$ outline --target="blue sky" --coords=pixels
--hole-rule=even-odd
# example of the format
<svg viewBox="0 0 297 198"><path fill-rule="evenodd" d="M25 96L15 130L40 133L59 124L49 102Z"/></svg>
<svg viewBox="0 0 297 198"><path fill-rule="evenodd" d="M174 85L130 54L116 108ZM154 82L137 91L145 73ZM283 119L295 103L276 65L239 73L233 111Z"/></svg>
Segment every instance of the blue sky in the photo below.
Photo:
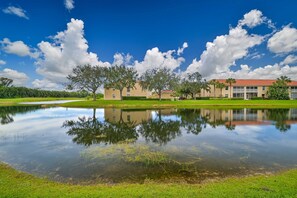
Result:
<svg viewBox="0 0 297 198"><path fill-rule="evenodd" d="M77 64L99 64L105 66L123 63L134 67L141 75L145 70L155 67L167 67L182 74L198 71L206 78L223 78L227 77L246 78L274 78L285 75L297 80L297 28L296 1L291 0L273 1L246 0L228 1L163 0L140 1L134 0L121 1L111 0L26 0L0 0L0 21L3 26L0 32L0 76L6 76L14 79L16 85L24 85L37 88L54 89L61 88L61 83L65 82L65 78Z"/></svg>

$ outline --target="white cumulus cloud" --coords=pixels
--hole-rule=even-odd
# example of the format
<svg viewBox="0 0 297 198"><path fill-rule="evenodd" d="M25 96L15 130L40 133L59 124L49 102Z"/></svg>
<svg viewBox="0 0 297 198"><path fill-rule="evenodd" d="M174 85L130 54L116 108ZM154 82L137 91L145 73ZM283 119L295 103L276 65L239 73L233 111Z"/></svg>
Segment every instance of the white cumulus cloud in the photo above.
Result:
<svg viewBox="0 0 297 198"><path fill-rule="evenodd" d="M229 34L216 37L216 39L212 42L208 42L206 45L206 49L200 57L200 60L194 59L187 69L186 73L192 73L198 70L202 75L206 77L213 73L219 73L223 72L228 71L230 66L235 65L235 61L244 57L248 55L248 49L260 44L261 44L264 38L263 36L255 35L249 35L247 31L241 27L237 26L238 27L230 29Z"/></svg>
<svg viewBox="0 0 297 198"><path fill-rule="evenodd" d="M133 55L132 57L129 53L125 55L126 54L120 53L116 53L115 55L114 53L113 59L114 57L114 61L112 65L119 65L117 66L124 65L129 65L133 57Z"/></svg>
<svg viewBox="0 0 297 198"><path fill-rule="evenodd" d="M185 60L184 58L177 54L176 50L170 50L166 52L162 52L156 47L153 48L148 50L147 51L144 57L144 60L139 62L140 61L135 61L134 64L135 69L137 70L140 75L142 74L149 69L155 68L159 68L164 67L174 70L180 66ZM184 44L183 46L184 50L188 44Z"/></svg>
<svg viewBox="0 0 297 198"><path fill-rule="evenodd" d="M10 54L14 54L22 57L27 56L29 56L33 58L37 58L39 54L38 53L35 49L32 49L22 41L15 41L13 42L9 40L11 39L5 38L0 42L0 43L2 46L2 50L7 53Z"/></svg>
<svg viewBox="0 0 297 198"><path fill-rule="evenodd" d="M259 25L263 23L266 18L264 17L263 16L262 12L258 10L255 9L245 14L244 15L243 19L240 20L239 23L240 26L246 25L247 26L250 28L252 28Z"/></svg>
<svg viewBox="0 0 297 198"><path fill-rule="evenodd" d="M297 56L293 55L289 55L279 64L283 65L287 65L295 63L297 63Z"/></svg>
<svg viewBox="0 0 297 198"><path fill-rule="evenodd" d="M0 65L5 65L7 63L5 61L1 60L0 61Z"/></svg>
<svg viewBox="0 0 297 198"><path fill-rule="evenodd" d="M9 14L15 15L22 18L28 19L30 18L26 15L26 11L23 9L22 8L13 6L10 6L2 10L4 13Z"/></svg>
<svg viewBox="0 0 297 198"><path fill-rule="evenodd" d="M188 43L186 42L184 42L182 47L180 48L178 48L177 53L177 55L181 55L186 48L188 48Z"/></svg>
<svg viewBox="0 0 297 198"><path fill-rule="evenodd" d="M0 72L0 77L5 77L13 80L13 85L24 86L27 82L29 79L29 78L25 73L19 72L15 70L7 68L6 68L1 71Z"/></svg>
<svg viewBox="0 0 297 198"><path fill-rule="evenodd" d="M35 79L32 83L33 87L36 88L48 90L56 89L60 86L56 83L54 83L46 79L38 80L40 79Z"/></svg>
<svg viewBox="0 0 297 198"><path fill-rule="evenodd" d="M53 83L64 83L66 80L66 76L70 74L75 67L79 65L89 64L93 65L110 66L110 63L106 62L102 62L98 60L97 54L88 51L89 46L87 41L84 36L84 22L81 20L72 19L67 25L67 29L65 31L59 32L54 36L52 42L41 41L38 45L40 52L41 56L37 59L36 63L37 67L37 73L43 76L47 80Z"/></svg>
<svg viewBox="0 0 297 198"><path fill-rule="evenodd" d="M250 49L260 44L265 40L265 36L258 35L254 34L249 34L245 28L244 30L245 25L251 28L261 24L264 22L271 23L267 18L263 16L262 12L258 10L252 10L244 15L243 19L239 20L237 26L233 28L230 28L229 33L225 35L218 36L211 42L207 42L206 46L206 50L201 54L200 59L195 58L184 73L192 73L197 71L201 73L205 78L213 74L217 74L226 72L230 71L230 67L236 64L236 61L245 57L249 55L249 49Z"/></svg>
<svg viewBox="0 0 297 198"><path fill-rule="evenodd" d="M293 51L297 51L297 29L292 27L289 25L287 25L281 30L277 32L268 40L268 44L267 46L270 51L277 54L293 52Z"/></svg>
<svg viewBox="0 0 297 198"><path fill-rule="evenodd" d="M232 77L233 78L257 79L275 79L283 75L290 77L293 80L297 80L297 66L289 66L287 65L283 66L279 64L275 64L273 65L269 65L262 67L261 67L254 69L247 65L240 65L241 69L240 69L236 71L229 71L231 70L221 73L217 74L213 74L208 78L211 79L223 79Z"/></svg>
<svg viewBox="0 0 297 198"><path fill-rule="evenodd" d="M64 4L66 9L70 11L71 10L74 8L74 0L64 0Z"/></svg>

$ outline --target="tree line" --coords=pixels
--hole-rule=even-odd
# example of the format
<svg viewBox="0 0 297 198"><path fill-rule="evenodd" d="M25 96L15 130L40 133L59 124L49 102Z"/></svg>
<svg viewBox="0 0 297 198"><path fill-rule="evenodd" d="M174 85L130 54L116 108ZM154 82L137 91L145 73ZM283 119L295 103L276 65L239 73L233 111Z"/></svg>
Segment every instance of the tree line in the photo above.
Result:
<svg viewBox="0 0 297 198"><path fill-rule="evenodd" d="M82 92L84 91L79 92L59 91L54 91L35 89L23 87L16 87L12 86L13 80L4 77L0 77L0 98L11 98L30 97L85 97L89 94L86 92Z"/></svg>
<svg viewBox="0 0 297 198"><path fill-rule="evenodd" d="M167 68L158 68L150 69L140 76L137 73L132 67L118 66L108 67L110 68L105 67L86 65L82 65L73 69L73 73L66 78L69 80L68 89L85 90L93 94L93 100L96 100L96 93L99 88L103 86L108 89L112 88L120 91L120 99L123 99L122 93L124 88L134 89L137 81L138 81L143 90L152 91L157 94L161 101L163 90L173 90L175 95L185 99L190 96L192 99L196 99L197 95L201 95L202 92L211 92L211 86L213 86L213 90L220 89L221 93L219 97L223 97L222 92L225 87L230 87L237 82L234 78L228 78L224 83L216 80L206 81L199 72L188 74L183 77L179 76L171 70ZM292 82L287 76L280 76L273 85L269 87L267 94L268 99L273 99L282 100L289 99L289 88L288 83ZM217 97L215 91L213 97ZM230 88L230 97L232 92Z"/></svg>
<svg viewBox="0 0 297 198"><path fill-rule="evenodd" d="M124 88L134 89L137 81L138 81L143 90L152 91L158 95L159 100L161 100L163 90L173 90L175 96L179 96L181 98L188 98L189 96L194 99L203 92L211 92L211 86L213 86L213 90L220 89L221 93L219 97L223 97L222 94L223 89L228 86L230 87L237 82L235 79L231 78L226 79L225 84L216 80L207 81L202 78L201 74L197 72L181 77L168 68L159 68L149 69L140 76L138 74L133 67L127 67L123 65L110 67L106 67L86 65L81 65L74 68L71 74L67 76L68 82L66 86L66 90L79 90L74 92L64 91L51 91L27 88L25 87L12 87L13 80L2 77L0 79L0 98L29 97L86 97L90 92L92 95L94 100L96 100L96 92L103 86L107 89L115 89L120 91L120 100L123 100L123 92ZM288 83L290 83L291 79L285 76L281 76L269 88L267 94L268 99L285 100L290 99L289 94L289 88ZM218 97L216 95L214 91L214 97ZM231 88L229 92L231 97Z"/></svg>
<svg viewBox="0 0 297 198"><path fill-rule="evenodd" d="M72 74L67 77L69 83L66 88L71 90L75 89L78 90L82 90L90 92L93 96L93 100L96 100L96 93L99 88L103 86L108 89L112 88L120 91L120 99L123 99L122 93L124 88L134 89L137 81L138 81L143 90L152 91L158 95L160 101L162 97L162 92L165 90L174 90L176 94L189 96L190 95L194 98L196 98L197 94L201 93L201 90L210 91L210 87L208 82L197 72L190 75L182 79L171 70L167 68L158 68L150 69L140 76L137 73L132 67L127 67L122 65L118 66L109 67L109 68L97 66L85 65L74 67Z"/></svg>

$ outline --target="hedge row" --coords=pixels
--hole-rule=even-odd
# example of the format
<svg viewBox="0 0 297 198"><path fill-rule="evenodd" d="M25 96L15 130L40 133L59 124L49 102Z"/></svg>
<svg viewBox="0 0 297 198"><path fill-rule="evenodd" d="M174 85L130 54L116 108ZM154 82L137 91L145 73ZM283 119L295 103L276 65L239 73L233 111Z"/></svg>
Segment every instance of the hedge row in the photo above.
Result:
<svg viewBox="0 0 297 198"><path fill-rule="evenodd" d="M52 91L35 89L23 87L0 87L0 98L11 98L30 97L85 97L89 94L85 92L77 92L57 91Z"/></svg>

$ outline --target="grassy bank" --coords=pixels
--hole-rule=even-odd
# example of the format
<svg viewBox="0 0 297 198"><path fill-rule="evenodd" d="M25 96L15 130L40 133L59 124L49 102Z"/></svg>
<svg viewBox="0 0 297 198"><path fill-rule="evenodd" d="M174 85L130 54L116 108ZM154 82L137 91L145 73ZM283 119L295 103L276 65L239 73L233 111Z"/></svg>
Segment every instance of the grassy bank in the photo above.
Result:
<svg viewBox="0 0 297 198"><path fill-rule="evenodd" d="M95 101L82 101L74 102L63 104L60 106L69 107L78 107L87 108L98 107L96 108L103 107L128 108L246 108L244 107L251 108L297 108L297 100L287 100L283 101L277 100L193 100L171 101L163 101L141 100L127 100L123 101L101 100Z"/></svg>
<svg viewBox="0 0 297 198"><path fill-rule="evenodd" d="M47 101L64 100L82 100L82 98L55 98L47 97L45 98L14 98L4 99L0 99L0 106L11 106L18 105L18 103L25 102L32 102Z"/></svg>
<svg viewBox="0 0 297 198"><path fill-rule="evenodd" d="M98 185L84 186L58 183L39 178L23 173L17 171L4 164L0 164L0 197L297 197L297 170L293 170L270 176L256 176L244 178L232 178L215 182L209 182L205 184L197 184L193 185L189 184L159 184L155 183L137 184Z"/></svg>

